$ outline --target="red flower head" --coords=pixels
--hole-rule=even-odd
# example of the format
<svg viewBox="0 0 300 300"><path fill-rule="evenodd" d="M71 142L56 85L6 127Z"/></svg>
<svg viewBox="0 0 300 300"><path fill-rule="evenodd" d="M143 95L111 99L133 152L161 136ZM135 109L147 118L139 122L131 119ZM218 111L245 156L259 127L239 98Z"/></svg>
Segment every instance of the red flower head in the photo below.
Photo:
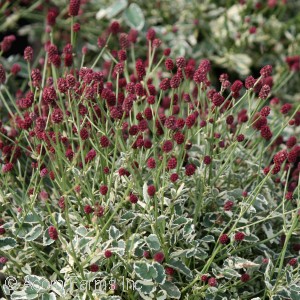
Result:
<svg viewBox="0 0 300 300"><path fill-rule="evenodd" d="M101 185L100 188L100 192L102 195L106 195L108 191L108 187L105 185Z"/></svg>
<svg viewBox="0 0 300 300"><path fill-rule="evenodd" d="M157 262L162 263L164 261L165 257L163 252L156 252L158 253L154 254L153 259Z"/></svg>
<svg viewBox="0 0 300 300"><path fill-rule="evenodd" d="M224 205L224 211L231 211L232 208L234 204L232 201L229 200L225 202Z"/></svg>
<svg viewBox="0 0 300 300"><path fill-rule="evenodd" d="M53 240L57 240L58 238L58 233L55 227L54 226L50 226L48 229L48 233L51 239Z"/></svg>
<svg viewBox="0 0 300 300"><path fill-rule="evenodd" d="M170 140L168 140L164 142L162 146L162 151L166 153L170 152L171 150L172 152L173 146L173 142Z"/></svg>
<svg viewBox="0 0 300 300"><path fill-rule="evenodd" d="M242 282L248 282L251 278L249 274L245 273L243 274L242 275L240 279Z"/></svg>
<svg viewBox="0 0 300 300"><path fill-rule="evenodd" d="M109 28L111 33L114 35L117 35L115 34L119 33L120 29L120 25L119 22L115 21L113 21L110 26L110 28Z"/></svg>
<svg viewBox="0 0 300 300"><path fill-rule="evenodd" d="M112 255L113 254L112 251L108 250L105 250L104 254L105 258L110 258Z"/></svg>
<svg viewBox="0 0 300 300"><path fill-rule="evenodd" d="M80 6L80 0L70 0L69 9L69 15L72 16L77 16L79 12Z"/></svg>
<svg viewBox="0 0 300 300"><path fill-rule="evenodd" d="M213 287L217 286L217 282L216 278L212 277L208 279L208 285Z"/></svg>
<svg viewBox="0 0 300 300"><path fill-rule="evenodd" d="M272 72L272 67L271 65L267 65L263 67L260 71L261 76L265 78L271 76Z"/></svg>
<svg viewBox="0 0 300 300"><path fill-rule="evenodd" d="M242 232L238 232L236 233L234 239L235 237L235 241L241 241L245 238L245 234Z"/></svg>
<svg viewBox="0 0 300 300"><path fill-rule="evenodd" d="M230 240L227 234L222 234L219 239L219 242L224 245L229 243L230 241Z"/></svg>
<svg viewBox="0 0 300 300"><path fill-rule="evenodd" d="M4 84L6 80L6 73L4 68L2 64L0 64L0 84Z"/></svg>
<svg viewBox="0 0 300 300"><path fill-rule="evenodd" d="M147 192L150 197L153 197L155 195L156 191L156 189L154 185L150 185L149 187L148 185Z"/></svg>
<svg viewBox="0 0 300 300"><path fill-rule="evenodd" d="M99 266L97 264L94 264L90 265L90 271L93 272L98 272L99 270Z"/></svg>

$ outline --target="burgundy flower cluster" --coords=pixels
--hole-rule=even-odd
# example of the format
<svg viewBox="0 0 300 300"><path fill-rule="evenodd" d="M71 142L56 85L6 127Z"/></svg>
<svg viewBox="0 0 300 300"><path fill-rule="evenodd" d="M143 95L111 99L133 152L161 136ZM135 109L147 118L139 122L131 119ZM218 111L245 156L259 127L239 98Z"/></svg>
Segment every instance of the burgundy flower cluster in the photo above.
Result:
<svg viewBox="0 0 300 300"><path fill-rule="evenodd" d="M251 117L252 112L242 107L239 111L233 110L233 100L240 98L244 88L257 94L263 102L269 97L273 83L271 75L272 67L268 65L262 68L260 72L261 78L255 79L250 76L244 82L237 80L231 83L227 74L220 75L221 91L211 88L208 76L211 66L209 60L203 59L196 68L195 60L182 57L172 59L170 49L164 49L166 73L164 77L159 77L160 82L156 84L150 74L150 59L137 59L133 71L128 68L127 55L128 45L136 43L138 33L132 30L127 34L122 31L119 22L113 22L106 32L112 34L119 41L120 50L115 53L111 50L111 55L116 61L104 61L100 71L88 67L74 68L73 63L73 46L68 42L61 53L55 44L46 41L45 48L48 55L48 68L54 67L55 76L50 76L42 83L42 69L36 68L31 70L32 91L18 97L16 102L18 110L11 118L13 126L9 132L2 126L2 133L10 139L1 139L1 147L4 159L3 172L11 172L16 161L23 155L29 157L36 152L44 163L35 162L40 170L41 177L54 176L54 171L48 166L46 157L56 157L58 147L68 161L76 164L81 168L95 160L98 152L90 141L97 141L98 147L110 149L115 146L116 133L114 125L121 121L121 135L117 138L122 138L124 144L130 141L131 149L153 149L154 139L161 139L159 157L148 157L147 164L148 169L155 169L159 158L167 156L166 170L170 172L178 167L178 160L184 159L185 176L192 176L196 171L195 165L189 162L188 150L193 145L186 139L190 131L199 126L204 131L210 129L216 121L214 116L217 112L225 117L230 133L234 135L243 124L249 122L261 135L268 142L274 136L267 118L272 112L270 106L265 106ZM272 173L277 174L286 159L291 164L296 163L299 155L299 146L294 143L289 152L281 152L275 158ZM213 153L227 148L230 142L215 131L212 138L219 143L217 148L215 143L209 150L210 154L203 157L204 165L210 165L213 160ZM153 29L149 29L146 35L151 51L157 51L161 45ZM78 14L80 1L70 1L69 14L74 17ZM95 130L95 126L102 127L108 122L112 125L101 137ZM32 47L27 47L24 52L24 58L29 64L33 57ZM6 70L0 65L0 83L6 84ZM15 142L21 134L27 136L23 149ZM288 114L293 107L287 103L280 108L281 114ZM120 176L131 176L132 165L119 172ZM238 133L235 140L242 144L246 139L245 134ZM157 187L151 184L148 188L148 194L154 197ZM293 174L293 182L290 189L295 188L295 180L299 174L298 168ZM170 181L175 182L180 176L176 173L170 173ZM299 112L291 124L299 127ZM194 86L191 92L182 88L190 83ZM182 158L176 156L180 148L184 149ZM74 138L70 139L65 133L70 131ZM111 69L112 81L107 80ZM102 36L105 45L107 36ZM84 152L84 161L82 157L81 152ZM291 139L288 144L293 144Z"/></svg>

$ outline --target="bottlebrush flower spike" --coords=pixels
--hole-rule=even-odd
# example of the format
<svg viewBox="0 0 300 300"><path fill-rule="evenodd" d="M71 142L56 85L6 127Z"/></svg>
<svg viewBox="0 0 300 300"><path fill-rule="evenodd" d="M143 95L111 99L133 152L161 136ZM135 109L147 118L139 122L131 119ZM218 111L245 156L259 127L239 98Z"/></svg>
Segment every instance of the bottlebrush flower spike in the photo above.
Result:
<svg viewBox="0 0 300 300"><path fill-rule="evenodd" d="M11 171L13 168L13 164L11 163L5 163L7 164L3 165L2 170L3 173L7 173Z"/></svg>
<svg viewBox="0 0 300 300"><path fill-rule="evenodd" d="M261 76L265 78L271 76L272 72L272 67L271 65L267 65L263 67L260 71Z"/></svg>
<svg viewBox="0 0 300 300"><path fill-rule="evenodd" d="M217 282L216 278L212 277L208 279L208 285L212 287L213 287L217 286Z"/></svg>
<svg viewBox="0 0 300 300"><path fill-rule="evenodd" d="M225 202L224 205L224 211L231 211L234 204L232 201L229 200Z"/></svg>
<svg viewBox="0 0 300 300"><path fill-rule="evenodd" d="M108 250L105 250L104 254L105 258L110 258L112 255L113 254L112 251Z"/></svg>
<svg viewBox="0 0 300 300"><path fill-rule="evenodd" d="M260 91L259 93L259 97L262 99L266 99L267 98L269 94L271 89L269 85L263 85L263 86Z"/></svg>
<svg viewBox="0 0 300 300"><path fill-rule="evenodd" d="M2 64L0 64L0 84L4 84L6 80L6 73L4 68Z"/></svg>
<svg viewBox="0 0 300 300"><path fill-rule="evenodd" d="M3 53L8 52L10 49L12 45L12 44L16 39L15 35L8 35L7 37L6 35L0 44L0 48Z"/></svg>
<svg viewBox="0 0 300 300"><path fill-rule="evenodd" d="M21 71L21 67L20 64L16 64L18 63L14 64L13 65L11 68L11 73L15 76Z"/></svg>
<svg viewBox="0 0 300 300"><path fill-rule="evenodd" d="M69 15L72 16L77 16L79 12L80 6L80 2L82 1L78 0L70 0L69 7Z"/></svg>
<svg viewBox="0 0 300 300"><path fill-rule="evenodd" d="M161 263L164 261L165 257L163 252L158 252L154 254L153 258L156 262Z"/></svg>
<svg viewBox="0 0 300 300"><path fill-rule="evenodd" d="M244 240L245 236L246 235L242 232L237 232L234 237L235 241L241 242L240 241Z"/></svg>
<svg viewBox="0 0 300 300"><path fill-rule="evenodd" d="M286 63L288 64L289 68L291 71L295 71L295 72L300 70L300 55L295 55L297 56L290 56L286 58Z"/></svg>
<svg viewBox="0 0 300 300"><path fill-rule="evenodd" d="M246 89L250 89L253 88L254 85L256 81L252 76L248 76L250 77L247 77L245 81L245 85Z"/></svg>
<svg viewBox="0 0 300 300"><path fill-rule="evenodd" d="M119 22L115 21L113 21L110 26L110 32L115 35L119 33L120 29L120 25Z"/></svg>
<svg viewBox="0 0 300 300"><path fill-rule="evenodd" d="M153 197L154 196L156 192L156 187L155 189L154 185L150 185L149 187L148 185L147 192L150 197Z"/></svg>
<svg viewBox="0 0 300 300"><path fill-rule="evenodd" d="M230 240L227 234L222 234L219 239L219 242L224 245L229 243L230 241Z"/></svg>
<svg viewBox="0 0 300 300"><path fill-rule="evenodd" d="M99 266L96 264L92 264L92 266L91 264L89 268L91 272L98 272L99 270Z"/></svg>
<svg viewBox="0 0 300 300"><path fill-rule="evenodd" d="M284 161L288 158L288 154L286 150L282 150L280 151L274 155L274 156L273 160L276 165L282 165Z"/></svg>
<svg viewBox="0 0 300 300"><path fill-rule="evenodd" d="M57 240L58 238L58 233L55 227L54 226L50 226L48 229L48 233L51 239L53 240Z"/></svg>
<svg viewBox="0 0 300 300"><path fill-rule="evenodd" d="M296 145L297 141L296 137L295 136L291 136L287 141L286 144L288 148L291 148Z"/></svg>
<svg viewBox="0 0 300 300"><path fill-rule="evenodd" d="M245 273L243 274L242 275L240 279L241 281L245 283L246 282L248 282L251 278L249 274Z"/></svg>

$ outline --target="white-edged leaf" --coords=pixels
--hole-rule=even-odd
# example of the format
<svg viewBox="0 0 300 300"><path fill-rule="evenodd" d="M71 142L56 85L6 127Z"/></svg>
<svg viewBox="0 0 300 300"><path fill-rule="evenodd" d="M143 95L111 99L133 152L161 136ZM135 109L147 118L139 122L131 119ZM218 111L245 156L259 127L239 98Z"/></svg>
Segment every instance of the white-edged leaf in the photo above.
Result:
<svg viewBox="0 0 300 300"><path fill-rule="evenodd" d="M137 280L135 283L135 288L139 293L146 294L146 295L149 294L153 293L156 289L156 285L151 281L145 280ZM151 299L153 298L148 298Z"/></svg>
<svg viewBox="0 0 300 300"><path fill-rule="evenodd" d="M166 279L166 275L164 267L160 264L156 262L155 263L154 261L153 266L156 270L157 272L157 276L155 278L156 283L161 284L163 284L164 283Z"/></svg>
<svg viewBox="0 0 300 300"><path fill-rule="evenodd" d="M114 17L127 7L128 3L128 1L126 0L116 0L112 5L107 8L106 9L106 16L109 20L110 19Z"/></svg>
<svg viewBox="0 0 300 300"><path fill-rule="evenodd" d="M40 224L32 228L28 234L26 235L24 239L27 241L33 241L37 239L42 233L43 232L43 228Z"/></svg>
<svg viewBox="0 0 300 300"><path fill-rule="evenodd" d="M141 8L136 3L132 3L124 12L124 17L125 21L129 26L138 30L142 30L144 26L145 22L145 20L143 12Z"/></svg>
<svg viewBox="0 0 300 300"><path fill-rule="evenodd" d="M61 297L63 297L65 294L64 282L61 280L57 280L53 282L52 282L51 286L51 290L55 292L55 293Z"/></svg>
<svg viewBox="0 0 300 300"><path fill-rule="evenodd" d="M1 251L5 251L10 250L16 247L17 245L17 244L16 240L10 237L2 237L4 238L0 238L0 249Z"/></svg>
<svg viewBox="0 0 300 300"><path fill-rule="evenodd" d="M200 242L211 243L215 242L215 240L214 236L210 235L208 235L206 236L200 240Z"/></svg>
<svg viewBox="0 0 300 300"><path fill-rule="evenodd" d="M156 251L158 251L161 247L158 237L154 234L151 234L145 239L147 244L149 248L150 249Z"/></svg>
<svg viewBox="0 0 300 300"><path fill-rule="evenodd" d="M50 289L50 283L46 278L34 275L26 275L24 279L25 279L25 283L27 287L34 289L37 293L42 292L44 292Z"/></svg>
<svg viewBox="0 0 300 300"><path fill-rule="evenodd" d="M144 262L140 261L142 262L138 262L134 263L134 270L137 276L143 280L152 280L152 279L157 277L157 275L158 275L156 270L151 264Z"/></svg>
<svg viewBox="0 0 300 300"><path fill-rule="evenodd" d="M180 291L177 286L174 283L167 281L163 284L159 286L164 290L165 291L166 291L168 296L173 299L180 299L181 295Z"/></svg>
<svg viewBox="0 0 300 300"><path fill-rule="evenodd" d="M57 299L55 294L53 292L49 293L50 294L46 293L42 294L41 300L55 300Z"/></svg>
<svg viewBox="0 0 300 300"><path fill-rule="evenodd" d="M192 277L192 273L190 269L180 260L170 259L166 264L171 267L185 275L189 277Z"/></svg>
<svg viewBox="0 0 300 300"><path fill-rule="evenodd" d="M43 237L43 245L46 246L50 245L55 242L55 241L50 238L48 231L48 230L47 228L44 232Z"/></svg>
<svg viewBox="0 0 300 300"><path fill-rule="evenodd" d="M108 231L109 235L110 240L111 239L116 240L123 235L120 231L120 230L116 228L116 227L112 225L112 227L111 225Z"/></svg>

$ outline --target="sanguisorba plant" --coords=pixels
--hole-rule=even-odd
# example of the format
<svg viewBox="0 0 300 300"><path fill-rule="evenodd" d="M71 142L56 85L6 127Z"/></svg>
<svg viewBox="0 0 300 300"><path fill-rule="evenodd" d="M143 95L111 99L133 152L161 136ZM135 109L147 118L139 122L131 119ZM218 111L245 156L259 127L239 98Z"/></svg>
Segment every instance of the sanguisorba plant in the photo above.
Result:
<svg viewBox="0 0 300 300"><path fill-rule="evenodd" d="M273 82L271 65L263 67L258 78L250 76L244 82L237 80L231 83L228 74L220 75L219 89L212 88L209 78L210 62L204 59L199 62L182 57L172 58L171 49L162 49L162 43L152 28L146 32L145 57L135 58L135 43L139 37L135 29L125 34L115 20L97 42L99 52L91 64L85 65L86 47L79 54L75 45L81 27L75 22L81 1L71 0L69 10L71 29L70 39L61 53L55 45L52 30L48 30L49 41L44 44L45 53L38 64L33 63L33 49L29 46L24 50L24 60L28 63L29 81L19 82L20 90L10 90L11 83L18 72L9 71L0 66L1 132L1 193L0 262L4 276L14 276L16 281L6 281L2 291L14 299L131 299L299 299L299 215L300 211L299 188L299 145L296 137L300 122L299 108L287 103L281 105L276 93L281 87L284 77ZM111 39L119 40L120 49L112 51L109 45Z"/></svg>

